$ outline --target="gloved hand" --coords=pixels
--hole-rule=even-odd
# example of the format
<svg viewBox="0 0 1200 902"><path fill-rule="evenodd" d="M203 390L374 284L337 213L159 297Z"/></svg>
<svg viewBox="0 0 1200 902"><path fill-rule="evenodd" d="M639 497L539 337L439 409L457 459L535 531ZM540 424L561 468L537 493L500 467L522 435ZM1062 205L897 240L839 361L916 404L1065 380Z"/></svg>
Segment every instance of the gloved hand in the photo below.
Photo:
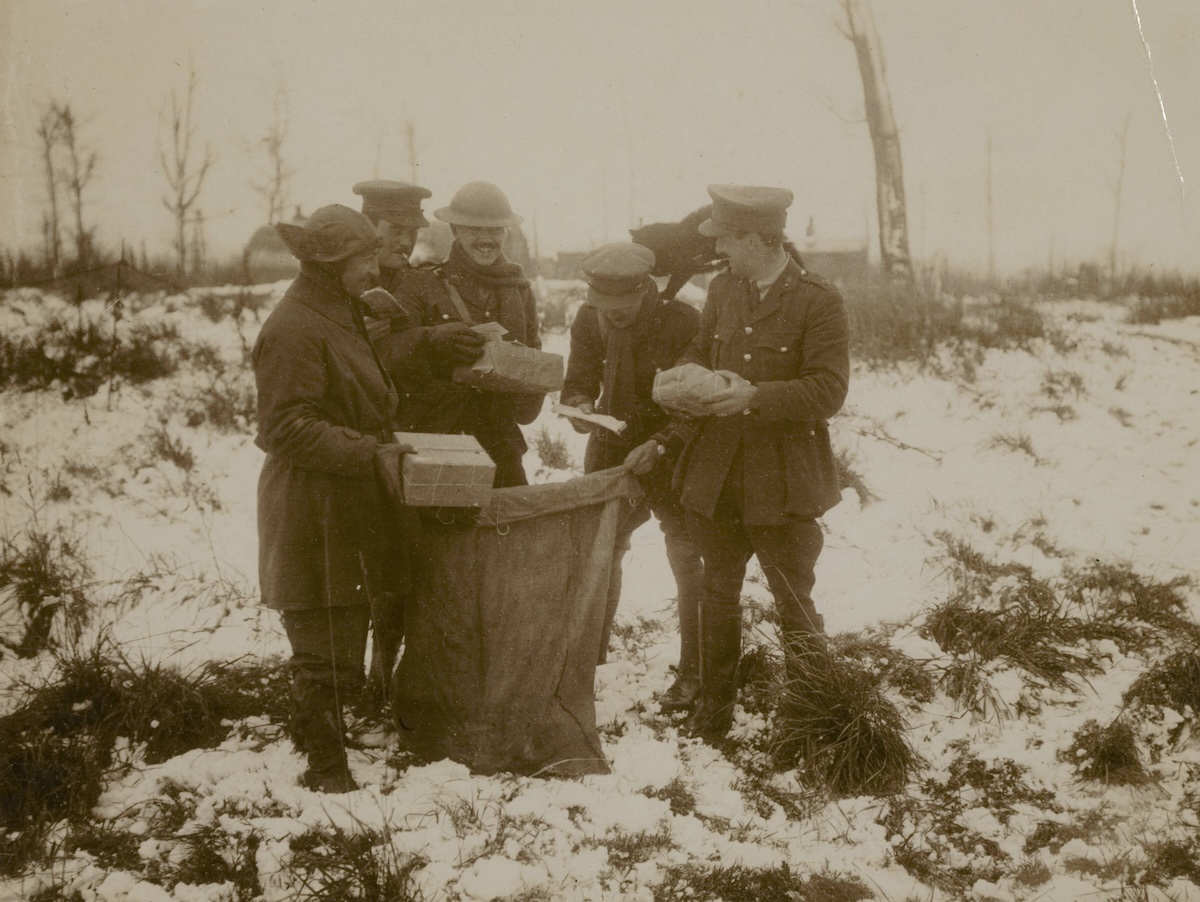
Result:
<svg viewBox="0 0 1200 902"><path fill-rule="evenodd" d="M585 434L589 434L599 429L597 425L584 421L569 419L570 424L576 433ZM583 401L574 405L580 412L587 414L591 414L595 413L594 406L590 401Z"/></svg>
<svg viewBox="0 0 1200 902"><path fill-rule="evenodd" d="M486 339L463 322L449 322L432 327L429 336L430 347L433 355L438 361L448 364L465 364L473 362L481 356Z"/></svg>
<svg viewBox="0 0 1200 902"><path fill-rule="evenodd" d="M644 475L652 469L666 453L666 448L654 439L650 439L630 451L626 457L623 466L626 472L636 475Z"/></svg>
<svg viewBox="0 0 1200 902"><path fill-rule="evenodd" d="M373 464L376 475L387 497L396 503L403 503L403 493L400 466L401 457L405 454L415 453L415 448L408 443L382 443L376 446L373 458Z"/></svg>

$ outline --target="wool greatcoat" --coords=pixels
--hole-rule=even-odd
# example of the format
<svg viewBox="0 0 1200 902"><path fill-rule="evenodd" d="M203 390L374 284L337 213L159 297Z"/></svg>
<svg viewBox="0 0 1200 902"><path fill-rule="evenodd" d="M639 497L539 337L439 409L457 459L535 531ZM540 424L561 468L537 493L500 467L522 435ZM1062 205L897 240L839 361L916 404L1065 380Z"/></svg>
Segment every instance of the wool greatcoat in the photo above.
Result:
<svg viewBox="0 0 1200 902"><path fill-rule="evenodd" d="M267 454L258 484L258 513L260 582L264 604L281 611L369 604L369 592L393 587L383 585L388 506L372 465L376 447L391 437L397 399L352 311L352 300L338 281L314 265L307 263L262 327L252 354L258 394L257 445Z"/></svg>
<svg viewBox="0 0 1200 902"><path fill-rule="evenodd" d="M844 302L835 288L791 260L763 299L749 281L724 273L712 281L696 338L677 362L736 372L759 388L753 407L746 414L675 421L658 438L680 452L674 479L684 508L711 519L729 476L741 477L743 522L748 526L780 525L795 519L814 519L839 502L838 474L829 438L828 421L843 405L849 382L848 323Z"/></svg>

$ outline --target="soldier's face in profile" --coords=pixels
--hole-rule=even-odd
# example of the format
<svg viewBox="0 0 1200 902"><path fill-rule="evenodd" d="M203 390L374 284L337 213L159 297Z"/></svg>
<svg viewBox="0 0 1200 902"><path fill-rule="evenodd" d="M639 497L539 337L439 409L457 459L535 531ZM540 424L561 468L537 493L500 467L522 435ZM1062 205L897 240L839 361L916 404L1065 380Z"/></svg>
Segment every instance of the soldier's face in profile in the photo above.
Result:
<svg viewBox="0 0 1200 902"><path fill-rule="evenodd" d="M380 219L376 227L383 243L377 254L378 262L380 267L392 269L402 268L408 265L409 259L416 242L417 228L395 224L385 219Z"/></svg>
<svg viewBox="0 0 1200 902"><path fill-rule="evenodd" d="M640 298L617 306L598 309L599 314L606 319L613 328L623 329L633 324L637 317L641 306Z"/></svg>
<svg viewBox="0 0 1200 902"><path fill-rule="evenodd" d="M487 266L496 262L500 258L506 229L502 227L494 228L455 226L453 230L454 235L468 255L474 262L482 266Z"/></svg>
<svg viewBox="0 0 1200 902"><path fill-rule="evenodd" d="M378 264L375 250L369 250L351 257L345 262L340 279L343 288L353 297L359 297L365 292L378 284L379 272Z"/></svg>
<svg viewBox="0 0 1200 902"><path fill-rule="evenodd" d="M755 277L768 254L759 235L752 232L726 232L718 237L715 246L718 254L728 259L730 272L736 276L747 278Z"/></svg>

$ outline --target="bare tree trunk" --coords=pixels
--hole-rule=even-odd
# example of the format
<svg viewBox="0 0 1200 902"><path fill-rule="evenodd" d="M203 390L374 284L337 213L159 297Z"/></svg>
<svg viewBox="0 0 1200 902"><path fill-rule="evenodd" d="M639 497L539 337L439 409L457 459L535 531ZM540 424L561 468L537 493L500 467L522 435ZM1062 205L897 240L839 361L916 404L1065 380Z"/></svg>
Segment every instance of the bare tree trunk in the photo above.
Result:
<svg viewBox="0 0 1200 902"><path fill-rule="evenodd" d="M418 180L418 161L415 136L415 124L410 120L406 120L406 141L410 167L410 179L412 184L417 184Z"/></svg>
<svg viewBox="0 0 1200 902"><path fill-rule="evenodd" d="M192 120L195 90L197 85L197 76L194 68L189 70L187 90L183 100L174 89L170 95L168 125L170 145L169 151L164 148L161 137L158 149L169 191L162 198L163 204L173 216L175 227L175 248L178 275L186 275L189 248L186 231L190 214L197 201L207 174L215 159L210 146L206 144L200 160L194 158L195 129Z"/></svg>
<svg viewBox="0 0 1200 902"><path fill-rule="evenodd" d="M83 209L83 193L93 177L97 161L96 152L82 149L77 138L75 118L69 104L64 104L58 108L63 146L67 153L68 168L64 178L73 215L77 264L81 270L87 269L92 261L93 239L93 230L84 226Z"/></svg>
<svg viewBox="0 0 1200 902"><path fill-rule="evenodd" d="M289 190L291 178L294 172L286 163L284 149L290 126L290 101L284 84L278 83L271 97L271 114L266 133L259 143L267 154L267 172L262 182L253 183L254 190L265 200L268 211L267 221L272 223L281 221L285 210L289 203Z"/></svg>
<svg viewBox="0 0 1200 902"><path fill-rule="evenodd" d="M987 135L986 172L986 192L987 214L988 248L988 282L994 285L996 276L995 253L994 202L992 176L993 170L992 159L992 137L990 128Z"/></svg>
<svg viewBox="0 0 1200 902"><path fill-rule="evenodd" d="M37 133L39 139L48 195L49 206L43 224L46 263L56 276L61 256L60 225L58 203L58 189L59 179L54 160L54 151L61 138L61 132L57 104L52 100L47 109L43 112Z"/></svg>
<svg viewBox="0 0 1200 902"><path fill-rule="evenodd" d="M1127 141L1131 115L1127 115L1120 132L1114 132L1119 147L1118 168L1115 184L1111 186L1114 197L1114 212L1112 236L1109 259L1110 277L1115 283L1118 272L1119 229L1123 187L1123 178L1126 165L1127 153Z"/></svg>
<svg viewBox="0 0 1200 902"><path fill-rule="evenodd" d="M873 146L876 172L877 204L881 258L885 272L891 276L911 280L912 269L899 137L892 110L881 46L868 0L841 0L848 22L848 36L854 46L863 87L865 110Z"/></svg>

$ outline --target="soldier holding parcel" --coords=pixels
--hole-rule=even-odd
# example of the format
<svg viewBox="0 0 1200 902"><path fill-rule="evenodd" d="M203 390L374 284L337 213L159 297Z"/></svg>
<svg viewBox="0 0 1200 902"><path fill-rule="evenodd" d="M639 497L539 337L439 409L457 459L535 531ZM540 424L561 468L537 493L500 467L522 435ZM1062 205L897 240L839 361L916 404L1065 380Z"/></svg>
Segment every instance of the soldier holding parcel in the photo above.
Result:
<svg viewBox="0 0 1200 902"><path fill-rule="evenodd" d="M293 652L291 660L292 731L298 748L307 754L306 784L316 790L341 792L356 788L346 762L342 705L360 695L372 598L384 592L400 597L411 591L403 550L398 558L396 544L401 455L413 449L393 441L397 394L368 340L359 297L376 283L378 238L370 221L360 213L337 203L316 210L303 226L276 225L289 250L302 262L299 275L263 325L252 353L257 391L257 444L266 454L258 485L259 577L264 604L279 611Z"/></svg>
<svg viewBox="0 0 1200 902"><path fill-rule="evenodd" d="M433 322L426 312L437 308L446 291L433 266L412 266L410 260L420 229L429 225L422 209L422 201L432 195L428 189L400 181L378 179L356 183L351 190L362 198L362 211L375 225L382 242L378 255L381 292L369 292L365 299L372 304L374 316L389 326L374 330L373 335L380 343L390 345L390 357L397 360L427 352L444 365L473 362L479 355L485 339L460 320ZM382 336L404 332L413 327L402 342L392 339L384 341Z"/></svg>
<svg viewBox="0 0 1200 902"><path fill-rule="evenodd" d="M438 209L434 216L450 224L454 237L448 260L431 270L438 280L437 287L418 295L398 287L401 303L416 312L400 331L414 324L426 331L429 366L426 382L413 394L413 410L401 416L410 431L472 434L496 464L496 488L528 484L521 459L528 448L519 427L533 422L541 410L544 394L485 391L453 383L450 375L455 367L478 359L482 352L483 339L470 326L498 323L506 332L503 338L539 350L541 346L536 306L531 287L520 266L506 259L501 248L507 229L522 222L499 187L486 182L471 182L459 189L448 206ZM380 350L389 369L408 366L414 339L407 336L380 342Z"/></svg>
<svg viewBox="0 0 1200 902"><path fill-rule="evenodd" d="M577 431L590 431L584 464L587 473L622 465L628 453L666 425L669 416L650 398L655 374L672 365L694 339L699 323L699 314L693 307L675 299L661 300L649 274L655 262L651 250L631 242L604 245L580 263L589 287L587 303L580 308L571 326L570 352L561 403L587 413L599 412L626 423L620 432L573 419ZM648 498L626 522L624 535L618 537L600 655L603 662L621 588L621 558L630 546L630 534L654 514L664 534L667 557L676 581L681 650L675 681L658 699L664 711L688 708L699 694L699 604L703 589L701 558L687 531L683 510L670 487L670 466L664 460L642 478Z"/></svg>
<svg viewBox="0 0 1200 902"><path fill-rule="evenodd" d="M664 450L679 448L675 479L691 530L704 560L706 592L701 614L701 697L685 727L708 742L721 739L731 726L741 645L740 594L749 557L757 556L774 599L786 655L794 666L798 655L824 647L823 621L813 603L814 568L824 541L818 518L841 499L827 422L843 405L849 382L848 329L845 305L835 288L802 268L781 246L791 192L776 188L709 186L714 209L699 231L717 238L717 251L729 260L730 270L712 281L697 337L677 363L695 363L728 376L730 386L703 399L707 416L677 420L631 453L627 463L633 471L649 466Z"/></svg>

